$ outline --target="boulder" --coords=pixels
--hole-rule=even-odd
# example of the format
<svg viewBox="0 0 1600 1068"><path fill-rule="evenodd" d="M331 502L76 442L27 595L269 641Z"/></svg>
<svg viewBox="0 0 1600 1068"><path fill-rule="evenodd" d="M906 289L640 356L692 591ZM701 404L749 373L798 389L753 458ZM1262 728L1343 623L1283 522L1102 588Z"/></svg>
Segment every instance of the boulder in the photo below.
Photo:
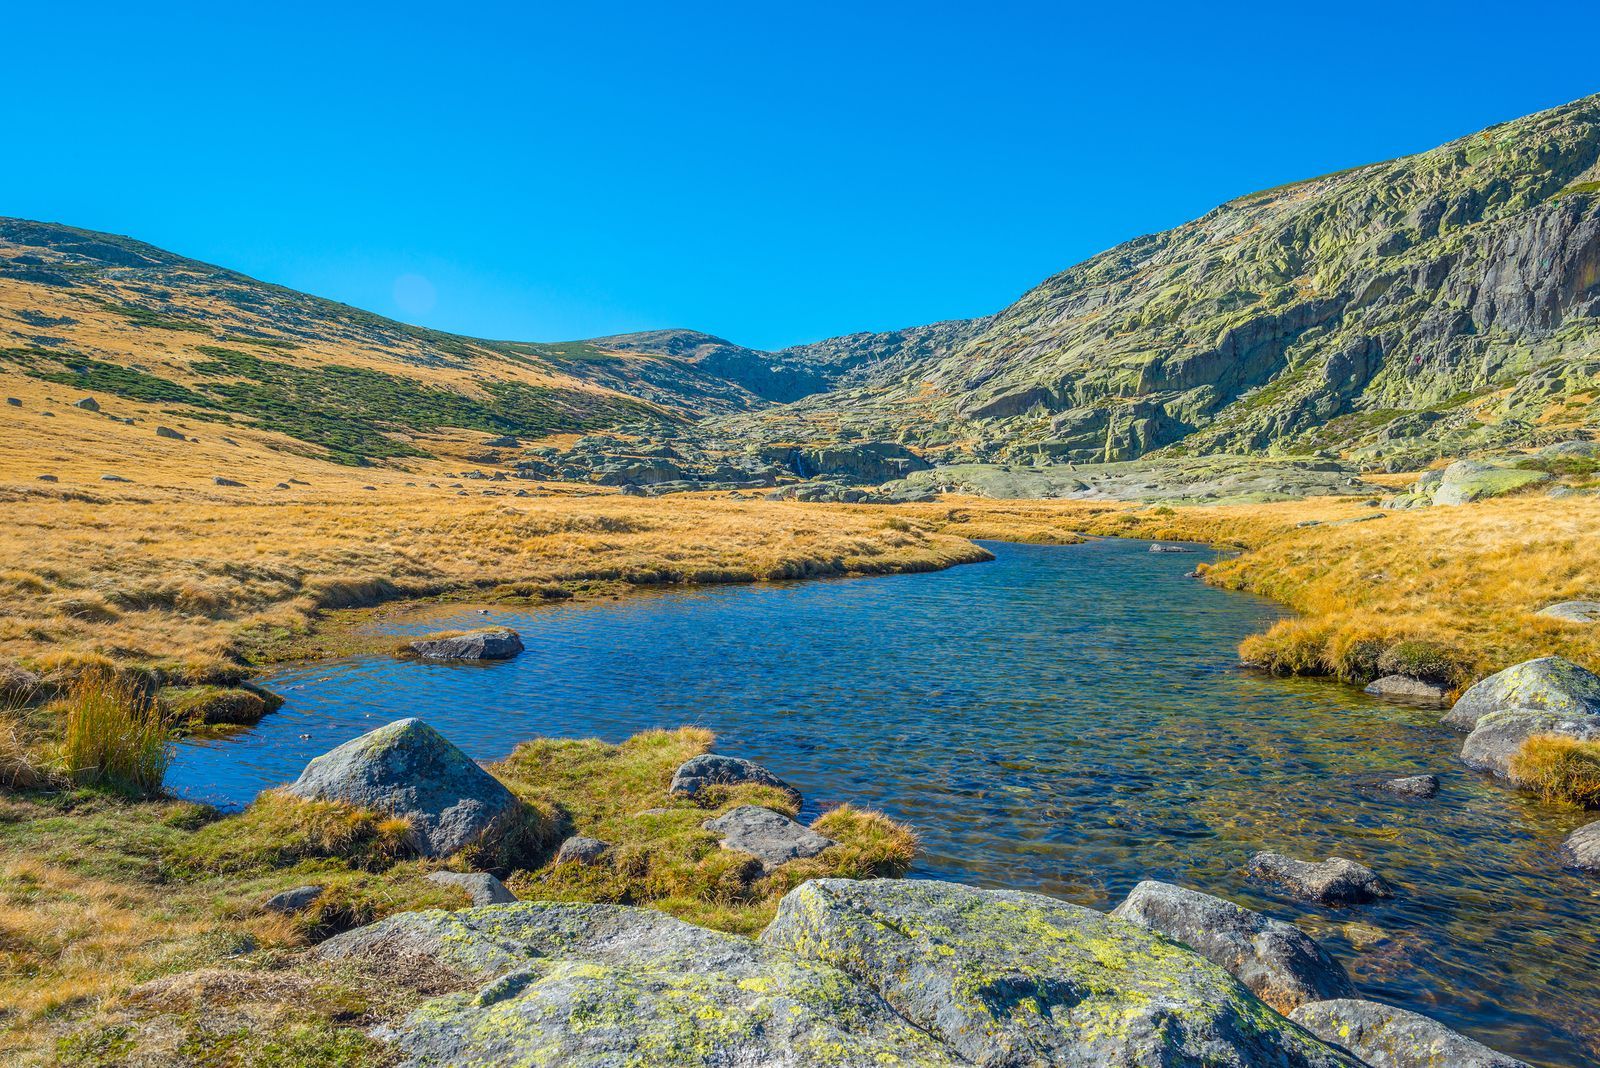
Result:
<svg viewBox="0 0 1600 1068"><path fill-rule="evenodd" d="M869 988L910 1023L954 1052L960 1062L996 1066L1054 1065L1072 1066L1199 1065L1222 1068L1354 1065L1354 1061L1286 1023L1221 968L1153 931L1054 898L936 881L823 879L806 882L783 898L760 942L808 961L838 967Z"/></svg>
<svg viewBox="0 0 1600 1068"><path fill-rule="evenodd" d="M1277 884L1298 899L1326 905L1358 904L1393 896L1393 889L1370 868L1341 857L1332 857L1322 862L1306 862L1271 852L1259 852L1249 860L1248 870L1253 877Z"/></svg>
<svg viewBox="0 0 1600 1068"><path fill-rule="evenodd" d="M15 665L0 664L0 701L24 701L32 697L41 685L42 681L39 675Z"/></svg>
<svg viewBox="0 0 1600 1068"><path fill-rule="evenodd" d="M1379 784L1379 788L1400 796L1420 798L1430 798L1438 793L1440 783L1437 776L1429 774L1392 779Z"/></svg>
<svg viewBox="0 0 1600 1068"><path fill-rule="evenodd" d="M1511 760L1529 738L1538 735L1552 735L1572 738L1582 741L1600 739L1600 715L1573 715L1545 710L1514 707L1483 716L1463 744L1460 758L1468 767L1489 772L1501 778L1509 778Z"/></svg>
<svg viewBox="0 0 1600 1068"><path fill-rule="evenodd" d="M753 784L776 788L790 795L796 807L802 802L800 792L759 764L741 758L710 754L703 754L687 760L677 768L670 783L669 792L675 796L694 797L708 786Z"/></svg>
<svg viewBox="0 0 1600 1068"><path fill-rule="evenodd" d="M1307 1002L1355 996L1356 990L1342 967L1311 938L1295 926L1201 892L1158 881L1141 881L1111 915L1154 930L1185 944L1235 977L1266 1003L1283 1013Z"/></svg>
<svg viewBox="0 0 1600 1068"><path fill-rule="evenodd" d="M221 487L243 487L244 483L220 476L214 476L212 480L214 485Z"/></svg>
<svg viewBox="0 0 1600 1068"><path fill-rule="evenodd" d="M469 897L473 906L480 906L513 903L519 899L493 874L481 872L464 873L448 871L438 871L427 876L428 881L437 885L455 887L464 891Z"/></svg>
<svg viewBox="0 0 1600 1068"><path fill-rule="evenodd" d="M1395 702L1426 707L1444 707L1447 702L1449 691L1447 687L1438 683L1403 675L1387 675L1376 680L1364 688L1364 693Z"/></svg>
<svg viewBox="0 0 1600 1068"><path fill-rule="evenodd" d="M1600 677L1560 656L1546 656L1514 665L1482 680L1466 690L1443 719L1443 723L1462 731L1473 731L1481 718L1491 713L1517 708L1552 712L1568 716L1600 716Z"/></svg>
<svg viewBox="0 0 1600 1068"><path fill-rule="evenodd" d="M420 719L408 718L385 725L313 759L287 791L307 800L332 800L385 812L409 820L417 848L425 857L445 857L476 841L497 839L516 820L521 805L508 789Z"/></svg>
<svg viewBox="0 0 1600 1068"><path fill-rule="evenodd" d="M324 887L317 885L305 885L280 892L267 899L261 906L263 910L285 914L294 914L305 910L315 903L324 892Z"/></svg>
<svg viewBox="0 0 1600 1068"><path fill-rule="evenodd" d="M74 402L72 407L92 412L97 412L101 411L99 403L91 397L86 397Z"/></svg>
<svg viewBox="0 0 1600 1068"><path fill-rule="evenodd" d="M15 407L22 407L23 403L19 398L11 397L7 397L6 400L7 405Z"/></svg>
<svg viewBox="0 0 1600 1068"><path fill-rule="evenodd" d="M703 822L702 827L719 834L722 847L752 854L760 861L764 872L770 872L788 861L812 857L837 843L778 812L757 806L745 805L737 807L717 818Z"/></svg>
<svg viewBox="0 0 1600 1068"><path fill-rule="evenodd" d="M1570 869L1600 876L1600 821L1596 821L1574 831L1564 840L1558 854L1563 866Z"/></svg>
<svg viewBox="0 0 1600 1068"><path fill-rule="evenodd" d="M408 647L413 654L425 659L472 660L505 660L515 657L525 649L517 632L507 629L488 629L448 637L420 639L410 642Z"/></svg>
<svg viewBox="0 0 1600 1068"><path fill-rule="evenodd" d="M1372 1068L1532 1068L1526 1063L1497 1052L1420 1014L1370 1001L1355 999L1339 999L1306 1004L1289 1013L1289 1018L1327 1042L1343 1046Z"/></svg>
<svg viewBox="0 0 1600 1068"><path fill-rule="evenodd" d="M397 1052L407 1065L708 1065L818 1068L848 1064L954 1066L964 1063L899 1016L873 992L830 965L800 959L747 938L696 927L659 912L613 905L525 902L479 909L406 913L327 940L317 950L324 959L358 964L382 974L461 977L477 989L430 1000L392 1028Z"/></svg>
<svg viewBox="0 0 1600 1068"><path fill-rule="evenodd" d="M183 441L187 440L185 435L167 426L157 426L155 429L156 436L167 439Z"/></svg>
<svg viewBox="0 0 1600 1068"><path fill-rule="evenodd" d="M1600 601L1586 600L1570 600L1548 606L1535 613L1539 616L1569 622L1585 624L1600 623Z"/></svg>
<svg viewBox="0 0 1600 1068"><path fill-rule="evenodd" d="M611 848L611 844L598 839L581 836L573 836L562 842L554 859L554 864L575 863L588 866L600 865Z"/></svg>
<svg viewBox="0 0 1600 1068"><path fill-rule="evenodd" d="M1444 470L1433 492L1434 505L1457 505L1506 494L1535 483L1548 481L1552 476L1546 472L1496 466L1480 462L1463 460L1452 464Z"/></svg>

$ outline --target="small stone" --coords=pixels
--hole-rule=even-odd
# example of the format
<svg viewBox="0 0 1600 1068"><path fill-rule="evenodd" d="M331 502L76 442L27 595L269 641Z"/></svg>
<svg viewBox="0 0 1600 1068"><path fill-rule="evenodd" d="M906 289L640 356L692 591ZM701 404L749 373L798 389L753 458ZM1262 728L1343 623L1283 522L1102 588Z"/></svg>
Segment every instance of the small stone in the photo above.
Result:
<svg viewBox="0 0 1600 1068"><path fill-rule="evenodd" d="M50 474L36 476L38 481L53 483L59 482L59 478L57 476Z"/></svg>
<svg viewBox="0 0 1600 1068"><path fill-rule="evenodd" d="M1600 820L1586 825L1572 832L1563 842L1558 854L1563 866L1569 869L1600 876Z"/></svg>
<svg viewBox="0 0 1600 1068"><path fill-rule="evenodd" d="M1372 869L1344 858L1333 857L1319 863L1307 862L1271 852L1259 852L1251 858L1248 868L1253 877L1277 884L1294 896L1303 900L1328 905L1358 904L1393 896L1393 889Z"/></svg>
<svg viewBox="0 0 1600 1068"><path fill-rule="evenodd" d="M233 480L220 476L214 476L212 482L219 487L243 487L244 483Z"/></svg>
<svg viewBox="0 0 1600 1068"><path fill-rule="evenodd" d="M19 398L9 397L5 400L7 404L14 407L22 407L22 402Z"/></svg>
<svg viewBox="0 0 1600 1068"><path fill-rule="evenodd" d="M518 898L497 878L492 874L480 872L465 873L446 871L438 871L427 876L428 881L437 885L456 887L466 892L474 907L517 902Z"/></svg>
<svg viewBox="0 0 1600 1068"><path fill-rule="evenodd" d="M1288 1017L1323 1040L1347 1048L1371 1068L1531 1068L1528 1064L1497 1052L1422 1015L1376 1002L1352 998L1316 1002L1297 1007Z"/></svg>
<svg viewBox="0 0 1600 1068"><path fill-rule="evenodd" d="M702 827L719 834L722 847L752 854L760 861L764 872L770 872L788 861L812 857L837 843L778 812L757 806L740 806L717 818L703 822Z"/></svg>
<svg viewBox="0 0 1600 1068"><path fill-rule="evenodd" d="M155 429L155 435L162 438L182 441L187 440L184 434L169 427L163 426L157 426Z"/></svg>
<svg viewBox="0 0 1600 1068"><path fill-rule="evenodd" d="M596 866L604 862L606 855L611 848L611 844L591 837L573 836L562 842L554 859L555 864L574 863L586 866Z"/></svg>
<svg viewBox="0 0 1600 1068"><path fill-rule="evenodd" d="M1402 777L1386 781L1380 784L1380 788L1395 795L1420 798L1431 798L1438 793L1440 783L1437 776L1430 774Z"/></svg>
<svg viewBox="0 0 1600 1068"><path fill-rule="evenodd" d="M685 762L676 769L668 791L675 796L694 797L709 786L753 784L776 788L790 795L797 807L801 801L801 793L759 764L742 758L713 754L702 754Z"/></svg>
<svg viewBox="0 0 1600 1068"><path fill-rule="evenodd" d="M93 412L98 412L101 410L98 402L91 397L86 397L72 403L74 407L83 410Z"/></svg>
<svg viewBox="0 0 1600 1068"><path fill-rule="evenodd" d="M1449 689L1438 683L1403 675L1388 675L1374 681L1365 688L1364 693L1400 703L1425 707L1444 707L1448 699Z"/></svg>
<svg viewBox="0 0 1600 1068"><path fill-rule="evenodd" d="M100 478L101 481L113 483L129 483L131 480L115 474L103 474Z"/></svg>
<svg viewBox="0 0 1600 1068"><path fill-rule="evenodd" d="M305 885L278 893L267 899L261 906L263 910L287 914L297 913L310 907L325 892L321 885Z"/></svg>

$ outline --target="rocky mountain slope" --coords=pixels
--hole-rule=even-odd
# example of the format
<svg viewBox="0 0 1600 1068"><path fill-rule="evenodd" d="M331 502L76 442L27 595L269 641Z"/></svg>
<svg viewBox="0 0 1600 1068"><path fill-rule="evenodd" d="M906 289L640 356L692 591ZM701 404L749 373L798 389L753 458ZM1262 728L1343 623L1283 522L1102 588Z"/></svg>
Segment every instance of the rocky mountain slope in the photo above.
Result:
<svg viewBox="0 0 1600 1068"><path fill-rule="evenodd" d="M836 388L785 408L721 420L732 431L801 441L843 434L900 440L951 458L1112 462L1154 453L1297 453L1323 449L1404 465L1472 449L1548 443L1595 425L1600 351L1600 102L1600 95L1495 127L1428 152L1240 197L1181 227L1129 241L1047 280L992 318L823 341L785 355L820 358L845 371Z"/></svg>

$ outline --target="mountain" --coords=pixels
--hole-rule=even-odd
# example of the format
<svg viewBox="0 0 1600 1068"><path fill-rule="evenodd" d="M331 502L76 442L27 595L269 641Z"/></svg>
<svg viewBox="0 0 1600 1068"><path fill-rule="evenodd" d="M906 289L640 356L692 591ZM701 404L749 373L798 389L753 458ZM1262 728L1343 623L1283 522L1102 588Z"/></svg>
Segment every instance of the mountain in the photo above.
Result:
<svg viewBox="0 0 1600 1068"><path fill-rule="evenodd" d="M1356 459L1411 463L1469 450L1544 443L1600 424L1600 95L1482 131L1428 152L1242 196L1187 224L1124 243L1048 279L993 317L877 334L858 334L785 351L788 359L819 359L842 372L836 386L783 409L714 420L722 430L796 442L843 434L905 441L942 458L1116 461L1152 454L1290 453L1332 449Z"/></svg>

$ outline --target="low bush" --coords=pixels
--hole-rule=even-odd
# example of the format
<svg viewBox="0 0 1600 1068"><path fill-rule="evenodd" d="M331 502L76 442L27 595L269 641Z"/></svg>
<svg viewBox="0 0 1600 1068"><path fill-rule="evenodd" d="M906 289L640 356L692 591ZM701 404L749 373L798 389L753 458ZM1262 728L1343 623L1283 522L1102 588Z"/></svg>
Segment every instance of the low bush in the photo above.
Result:
<svg viewBox="0 0 1600 1068"><path fill-rule="evenodd" d="M1572 804L1587 808L1600 808L1600 742L1583 741L1561 736L1541 735L1529 738L1511 759L1509 769L1511 779L1519 785L1536 793L1546 802Z"/></svg>

